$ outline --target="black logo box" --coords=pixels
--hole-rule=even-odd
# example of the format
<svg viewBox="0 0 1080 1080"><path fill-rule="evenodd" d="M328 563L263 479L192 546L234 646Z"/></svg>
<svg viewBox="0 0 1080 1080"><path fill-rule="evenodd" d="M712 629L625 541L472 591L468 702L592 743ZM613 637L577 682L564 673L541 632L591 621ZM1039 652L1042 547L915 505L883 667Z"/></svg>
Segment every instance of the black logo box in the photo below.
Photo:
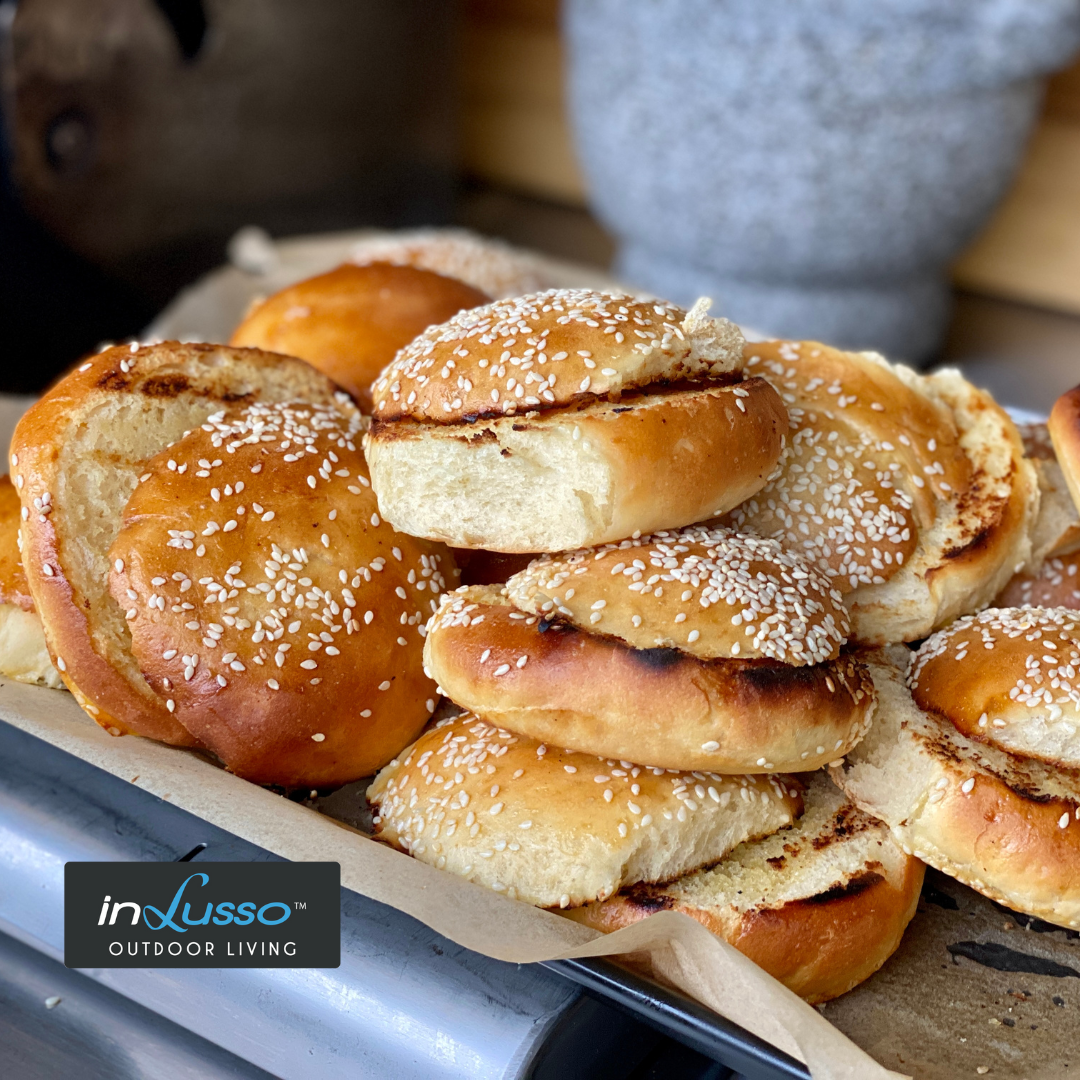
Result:
<svg viewBox="0 0 1080 1080"><path fill-rule="evenodd" d="M70 968L163 968L170 967L207 968L241 967L332 968L340 966L340 865L330 862L209 862L68 862L65 866L65 965Z"/></svg>

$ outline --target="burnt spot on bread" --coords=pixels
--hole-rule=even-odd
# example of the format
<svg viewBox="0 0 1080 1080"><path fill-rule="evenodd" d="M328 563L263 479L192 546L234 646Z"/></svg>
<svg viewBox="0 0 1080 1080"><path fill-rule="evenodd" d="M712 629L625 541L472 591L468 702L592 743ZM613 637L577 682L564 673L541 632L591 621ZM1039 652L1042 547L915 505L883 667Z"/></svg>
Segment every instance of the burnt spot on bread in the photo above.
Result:
<svg viewBox="0 0 1080 1080"><path fill-rule="evenodd" d="M787 693L797 688L811 689L817 685L821 676L814 666L796 666L767 659L743 661L742 679L754 692L762 696L774 695L781 691Z"/></svg>
<svg viewBox="0 0 1080 1080"><path fill-rule="evenodd" d="M131 380L118 370L112 370L102 374L97 381L95 386L99 389L106 390L112 392L121 392L125 390L129 387Z"/></svg>
<svg viewBox="0 0 1080 1080"><path fill-rule="evenodd" d="M660 647L645 649L638 649L630 648L626 650L634 661L649 669L664 669L686 660L686 655L677 649Z"/></svg>
<svg viewBox="0 0 1080 1080"><path fill-rule="evenodd" d="M766 859L766 863L775 871L781 871L786 863L786 856L782 855Z"/></svg>
<svg viewBox="0 0 1080 1080"><path fill-rule="evenodd" d="M865 870L854 875L846 882L838 883L818 894L799 902L817 906L850 899L856 897L886 880L881 874L873 870Z"/></svg>
<svg viewBox="0 0 1080 1080"><path fill-rule="evenodd" d="M647 914L651 914L659 911L672 909L675 905L674 897L662 892L653 892L648 886L640 887L633 887L624 894L632 907Z"/></svg>
<svg viewBox="0 0 1080 1080"><path fill-rule="evenodd" d="M141 382L138 387L139 392L147 397L158 399L165 399L177 397L191 388L191 380L185 375L178 372L156 374L151 376Z"/></svg>

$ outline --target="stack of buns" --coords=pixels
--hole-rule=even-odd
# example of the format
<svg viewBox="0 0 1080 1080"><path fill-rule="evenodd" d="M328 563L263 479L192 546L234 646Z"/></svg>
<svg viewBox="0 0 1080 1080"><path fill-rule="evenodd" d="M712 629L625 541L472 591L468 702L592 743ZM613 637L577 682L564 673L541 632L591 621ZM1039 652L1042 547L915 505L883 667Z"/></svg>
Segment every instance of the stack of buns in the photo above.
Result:
<svg viewBox="0 0 1080 1080"><path fill-rule="evenodd" d="M0 673L69 690L102 728L202 750L245 779L286 788L331 788L379 771L368 789L376 837L440 869L607 932L662 910L686 912L811 1002L841 995L885 963L914 914L926 863L1021 911L1080 929L1080 515L1080 389L1065 396L1046 427L1019 431L999 405L952 370L922 375L874 356L796 340L747 344L736 327L708 311L620 293L555 288L526 257L448 232L367 243L350 265L289 288L257 306L225 344L112 347L82 363L25 414L11 443L11 484L0 483Z"/></svg>

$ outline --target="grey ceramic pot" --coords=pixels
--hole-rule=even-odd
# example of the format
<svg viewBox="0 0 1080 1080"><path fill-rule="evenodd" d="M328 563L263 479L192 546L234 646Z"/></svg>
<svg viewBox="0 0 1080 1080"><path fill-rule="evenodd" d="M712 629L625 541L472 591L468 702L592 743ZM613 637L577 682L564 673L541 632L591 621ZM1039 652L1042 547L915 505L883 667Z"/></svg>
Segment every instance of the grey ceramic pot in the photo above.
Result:
<svg viewBox="0 0 1080 1080"><path fill-rule="evenodd" d="M578 148L595 210L620 241L617 269L622 278L677 302L711 294L717 312L776 335L814 338L916 360L930 355L943 334L949 307L948 264L973 237L1009 186L1039 107L1046 74L1067 63L1080 44L1080 0L564 0L564 22L570 49L571 101Z"/></svg>

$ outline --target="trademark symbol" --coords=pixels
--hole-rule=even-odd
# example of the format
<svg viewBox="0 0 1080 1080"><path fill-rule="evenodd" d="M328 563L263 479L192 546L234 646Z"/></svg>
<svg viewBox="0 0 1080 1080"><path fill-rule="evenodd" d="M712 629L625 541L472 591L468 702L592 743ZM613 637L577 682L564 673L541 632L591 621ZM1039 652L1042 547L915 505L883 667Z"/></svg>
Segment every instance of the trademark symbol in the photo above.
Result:
<svg viewBox="0 0 1080 1080"><path fill-rule="evenodd" d="M306 902L294 902L294 910L306 910Z"/></svg>

